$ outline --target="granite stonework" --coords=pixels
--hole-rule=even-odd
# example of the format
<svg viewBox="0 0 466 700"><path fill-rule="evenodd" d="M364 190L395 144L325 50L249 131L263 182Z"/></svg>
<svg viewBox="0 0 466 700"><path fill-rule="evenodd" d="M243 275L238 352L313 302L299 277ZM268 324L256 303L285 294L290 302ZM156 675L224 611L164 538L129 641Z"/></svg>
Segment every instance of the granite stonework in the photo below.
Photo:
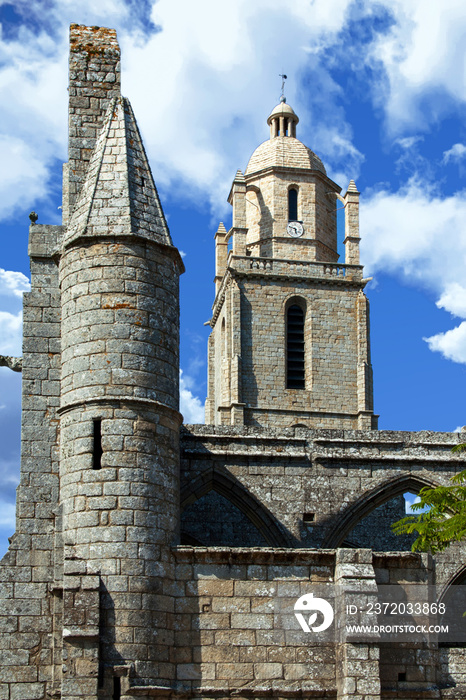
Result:
<svg viewBox="0 0 466 700"><path fill-rule="evenodd" d="M259 146L251 157L245 172L237 171L229 197L233 210L232 228L228 233L221 223L216 235L216 285L209 345L208 395L206 405L206 423L286 428L301 425L311 428L377 429L377 417L374 413L368 303L363 290L368 280L363 278L363 269L359 262L359 193L353 180L343 198L339 186L328 178L321 160L295 137L298 119L291 107L283 101L269 116L270 139ZM292 304L300 307L304 316L304 372L302 389L290 388L287 382L287 311ZM345 207L345 264L338 263L337 240L337 204ZM297 207L291 207L289 197L293 189Z"/></svg>
<svg viewBox="0 0 466 700"><path fill-rule="evenodd" d="M367 639L343 633L340 618L322 639L304 632L294 615L294 602L316 585L333 591L336 612L357 601L374 601L381 586L437 585L444 596L465 579L464 546L457 544L436 557L410 553L411 537L394 537L389 525L404 514L406 492L417 493L423 486L445 484L464 467L464 458L450 449L462 439L459 434L378 431L373 409L368 309L359 257L358 196L353 182L343 198L318 157L296 139L297 115L282 101L269 116L270 138L255 151L244 174L238 171L232 186L233 226L229 233L221 224L216 234L216 291L209 348L209 390L206 425L182 425L179 410L179 276L185 268L170 236L130 103L120 95L120 53L114 30L71 25L69 161L64 168L63 226L30 225L31 291L24 295L23 358L0 358L0 363L23 373L21 481L18 488L16 532L0 565L0 700L121 700L159 698L297 698L365 700L466 697L466 658L461 644L412 639L394 644L374 634ZM286 389L285 315L290 302L304 309L304 388ZM346 206L345 264L337 262L335 203ZM301 236L287 235L289 187L296 189Z"/></svg>

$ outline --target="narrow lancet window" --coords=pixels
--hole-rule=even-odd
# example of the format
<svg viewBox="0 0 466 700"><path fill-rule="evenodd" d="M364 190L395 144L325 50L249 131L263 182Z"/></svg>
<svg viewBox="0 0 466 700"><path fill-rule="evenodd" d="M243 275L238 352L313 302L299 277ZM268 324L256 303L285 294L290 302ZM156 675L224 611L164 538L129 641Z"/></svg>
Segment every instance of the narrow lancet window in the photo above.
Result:
<svg viewBox="0 0 466 700"><path fill-rule="evenodd" d="M113 681L113 693L112 700L120 700L121 698L121 678L118 676L114 676Z"/></svg>
<svg viewBox="0 0 466 700"><path fill-rule="evenodd" d="M298 221L298 192L296 188L291 188L288 192L288 221Z"/></svg>
<svg viewBox="0 0 466 700"><path fill-rule="evenodd" d="M304 336L304 311L299 305L295 304L289 307L287 311L286 328L286 387L292 389L305 389L305 359Z"/></svg>
<svg viewBox="0 0 466 700"><path fill-rule="evenodd" d="M102 445L101 419L95 419L93 422L94 433L93 434L93 469L101 469L101 461L103 452Z"/></svg>

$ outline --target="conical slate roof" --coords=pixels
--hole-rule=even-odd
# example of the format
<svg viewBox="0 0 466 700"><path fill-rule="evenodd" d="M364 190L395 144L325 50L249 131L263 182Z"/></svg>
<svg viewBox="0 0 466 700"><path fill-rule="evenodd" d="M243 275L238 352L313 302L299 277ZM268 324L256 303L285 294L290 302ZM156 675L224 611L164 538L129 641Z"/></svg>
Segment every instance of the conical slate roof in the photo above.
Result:
<svg viewBox="0 0 466 700"><path fill-rule="evenodd" d="M111 101L99 136L90 160L86 178L82 186L77 203L71 216L64 240L65 246L80 236L92 236L137 235L162 244L173 246L139 131L130 103L126 98L118 97Z"/></svg>

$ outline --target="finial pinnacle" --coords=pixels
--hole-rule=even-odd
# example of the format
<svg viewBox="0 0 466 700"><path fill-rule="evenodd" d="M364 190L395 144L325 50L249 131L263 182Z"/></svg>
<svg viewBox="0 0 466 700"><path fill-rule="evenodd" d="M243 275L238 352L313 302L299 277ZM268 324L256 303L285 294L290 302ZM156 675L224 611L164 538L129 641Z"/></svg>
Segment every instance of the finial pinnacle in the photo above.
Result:
<svg viewBox="0 0 466 700"><path fill-rule="evenodd" d="M285 74L279 74L279 75L282 79L281 92L280 101L281 103L285 103L286 102L286 98L284 94L285 80L287 79L287 75Z"/></svg>

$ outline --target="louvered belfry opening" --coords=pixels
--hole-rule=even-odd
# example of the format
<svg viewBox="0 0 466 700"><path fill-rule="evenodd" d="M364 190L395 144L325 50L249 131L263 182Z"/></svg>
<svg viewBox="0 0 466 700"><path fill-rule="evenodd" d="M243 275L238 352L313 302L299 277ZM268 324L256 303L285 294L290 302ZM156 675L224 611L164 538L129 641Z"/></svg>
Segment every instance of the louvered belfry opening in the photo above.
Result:
<svg viewBox="0 0 466 700"><path fill-rule="evenodd" d="M286 330L287 352L287 365L286 369L287 379L287 388L294 389L305 389L305 363L304 340L304 311L298 304L292 304L287 311L287 326Z"/></svg>

